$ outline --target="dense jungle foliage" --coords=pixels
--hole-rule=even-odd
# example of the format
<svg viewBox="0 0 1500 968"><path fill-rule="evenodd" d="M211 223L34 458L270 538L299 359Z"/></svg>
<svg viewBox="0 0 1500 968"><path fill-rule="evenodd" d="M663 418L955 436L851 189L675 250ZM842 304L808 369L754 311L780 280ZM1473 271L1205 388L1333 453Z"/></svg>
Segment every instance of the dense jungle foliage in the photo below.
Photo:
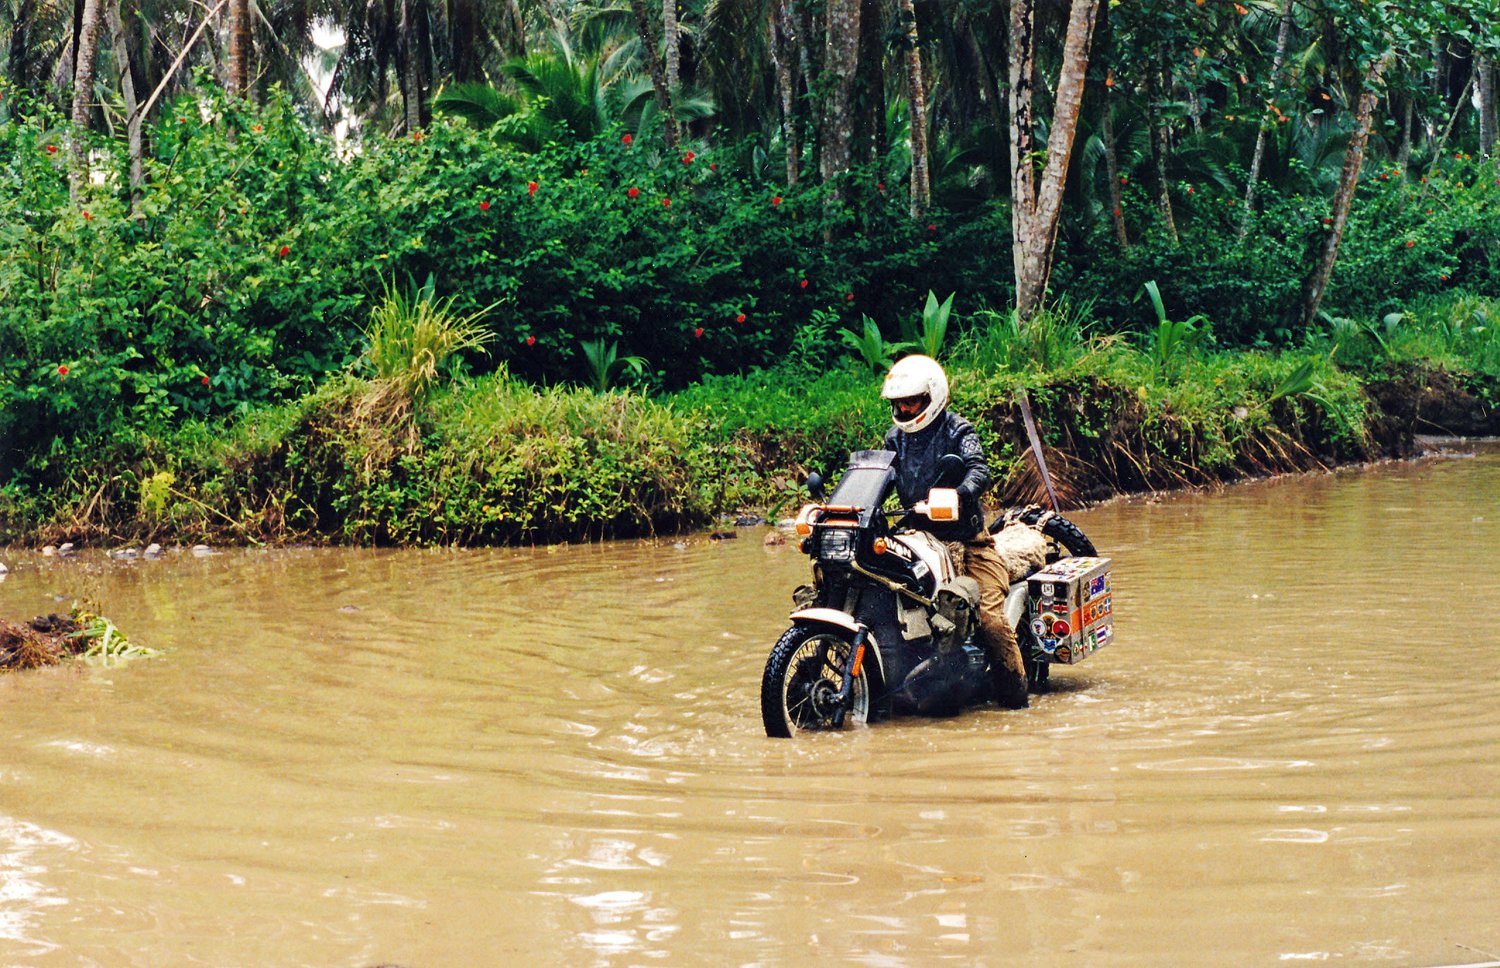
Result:
<svg viewBox="0 0 1500 968"><path fill-rule="evenodd" d="M1413 430L1484 429L1500 372L1500 170L1495 161L1496 12L1480 4L1294 3L1072 4L1093 27L1081 61L1060 42L1075 31L1052 8L881 4L823 4L483 7L404 0L399 12L270 4L250 27L238 0L202 9L29 3L0 11L5 68L0 97L0 539L47 532L108 538L172 532L253 540L478 541L631 533L697 523L727 509L774 506L800 471L874 439L883 425L874 376L908 342L927 342L954 371L960 409L980 418L1013 487L1024 491L1013 392L1029 387L1080 498L1398 452ZM1066 79L1082 83L1076 139L1065 144L1048 309L1018 313L1012 254L1032 224L1016 215L1011 116L1028 107L1005 79L1023 28L1036 33L1037 138L1063 127ZM1455 420L1392 416L1427 384L1473 411ZM921 311L928 293L955 297L946 338ZM313 42L319 23L340 35L330 47Z"/></svg>

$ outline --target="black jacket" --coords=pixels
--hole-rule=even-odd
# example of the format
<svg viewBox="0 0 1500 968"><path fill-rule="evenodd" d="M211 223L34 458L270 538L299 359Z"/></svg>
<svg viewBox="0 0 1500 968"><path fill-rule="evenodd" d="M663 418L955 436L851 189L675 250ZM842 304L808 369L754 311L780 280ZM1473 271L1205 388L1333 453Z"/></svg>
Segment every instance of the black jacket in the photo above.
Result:
<svg viewBox="0 0 1500 968"><path fill-rule="evenodd" d="M956 485L960 496L960 521L939 523L915 516L906 523L929 531L943 541L964 541L984 530L984 523L978 497L992 485L992 475L983 453L978 434L970 423L946 409L937 421L919 431L906 433L893 425L884 438L884 448L896 452L897 490L903 505L909 507L926 498L937 477L939 458L948 453L963 458L965 470L962 482Z"/></svg>

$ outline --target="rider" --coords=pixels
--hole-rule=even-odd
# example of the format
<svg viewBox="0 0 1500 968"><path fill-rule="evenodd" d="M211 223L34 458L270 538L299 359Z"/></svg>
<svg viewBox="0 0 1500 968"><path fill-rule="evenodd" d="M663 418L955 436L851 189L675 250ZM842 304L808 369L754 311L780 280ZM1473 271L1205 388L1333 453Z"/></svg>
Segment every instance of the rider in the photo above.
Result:
<svg viewBox="0 0 1500 968"><path fill-rule="evenodd" d="M980 588L980 638L990 659L997 702L1006 708L1019 709L1028 706L1027 680L1015 633L1005 618L1003 605L1010 586L1009 574L985 528L979 498L993 481L977 432L970 423L947 409L949 395L947 378L941 366L928 356L912 355L899 360L887 374L880 395L891 402L893 425L884 438L884 449L896 452L897 490L902 503L908 507L925 498L937 479L939 459L951 453L963 459L965 474L957 489L961 503L958 522L934 522L918 519L921 526L946 543L960 572L976 580Z"/></svg>

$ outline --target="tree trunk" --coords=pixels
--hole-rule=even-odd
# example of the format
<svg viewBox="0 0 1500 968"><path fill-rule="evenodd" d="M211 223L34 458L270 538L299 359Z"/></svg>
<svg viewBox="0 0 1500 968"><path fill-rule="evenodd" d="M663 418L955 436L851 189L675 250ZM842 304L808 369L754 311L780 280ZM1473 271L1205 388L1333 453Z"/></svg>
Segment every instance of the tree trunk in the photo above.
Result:
<svg viewBox="0 0 1500 968"><path fill-rule="evenodd" d="M1055 244L1063 192L1083 94L1095 13L1099 0L1072 0L1044 165L1039 185L1036 174L1033 102L1036 35L1036 0L1011 0L1010 77L1013 255L1016 281L1018 317L1028 321L1043 305L1055 253Z"/></svg>
<svg viewBox="0 0 1500 968"><path fill-rule="evenodd" d="M447 0L446 11L450 70L454 81L461 83L481 80L477 45L481 40L481 21L476 0ZM508 55L512 54L516 45L516 5L514 0L508 0L504 5L497 40L501 49Z"/></svg>
<svg viewBox="0 0 1500 968"><path fill-rule="evenodd" d="M1302 298L1301 323L1304 328L1312 327L1335 264L1338 251L1358 182L1378 95L1374 89L1392 56L1388 54L1371 68L1357 105L1355 130L1351 133L1330 217L1330 228L1322 248L1321 258L1305 285Z"/></svg>
<svg viewBox="0 0 1500 968"><path fill-rule="evenodd" d="M884 51L886 44L884 19L882 15L883 0L860 0L859 49L857 55L858 70L851 95L851 106L856 118L851 150L851 165L868 164L886 155L886 117Z"/></svg>
<svg viewBox="0 0 1500 968"><path fill-rule="evenodd" d="M913 218L919 218L928 208L931 200L927 132L927 111L925 81L923 75L915 8L913 0L900 0L900 14L904 36L906 77L908 92L909 124L909 147L911 158L910 212Z"/></svg>
<svg viewBox="0 0 1500 968"><path fill-rule="evenodd" d="M120 75L120 88L126 113L127 139L130 166L131 210L140 201L140 189L144 182L143 168L144 146L142 131L142 123L133 68L133 59L130 55L127 38L118 5L111 3L108 8L109 27L112 35L116 65ZM129 12L134 16L135 12L133 5Z"/></svg>
<svg viewBox="0 0 1500 968"><path fill-rule="evenodd" d="M798 24L796 45L800 78L799 89L806 107L799 107L799 114L803 121L803 156L804 169L818 169L818 141L819 119L810 93L816 90L821 71L821 48L814 39L822 36L823 20L813 3L785 0Z"/></svg>
<svg viewBox="0 0 1500 968"><path fill-rule="evenodd" d="M1153 152L1158 194L1158 206L1162 216L1165 229L1173 245L1177 245L1179 241L1171 198L1166 163L1167 156L1170 151L1170 137L1164 121L1160 117L1156 106L1157 102L1154 97L1148 111L1152 134Z"/></svg>
<svg viewBox="0 0 1500 968"><path fill-rule="evenodd" d="M652 81L659 110L663 118L664 139L668 147L675 149L679 140L677 123L673 111L671 91L660 59L654 33L643 0L630 0L631 10L636 23L642 56L646 61Z"/></svg>
<svg viewBox="0 0 1500 968"><path fill-rule="evenodd" d="M664 52L665 78L668 90L674 98L680 90L680 34L677 13L677 0L662 0L662 15L664 31Z"/></svg>
<svg viewBox="0 0 1500 968"><path fill-rule="evenodd" d="M1102 109L1101 138L1103 144L1112 208L1112 221L1117 239L1122 250L1129 250L1130 244L1126 222L1123 216L1123 194L1121 187L1118 163L1118 155L1113 123L1113 111L1112 106L1107 96Z"/></svg>
<svg viewBox="0 0 1500 968"><path fill-rule="evenodd" d="M776 0L769 13L770 53L773 63L781 105L783 143L785 151L786 180L789 187L797 185L800 173L800 145L796 90L796 83L791 64L796 43L795 27L789 12L789 0Z"/></svg>
<svg viewBox="0 0 1500 968"><path fill-rule="evenodd" d="M30 91L30 68L31 49L28 41L29 31L37 10L36 0L20 0L16 8L9 48L8 67L8 78L18 91Z"/></svg>
<svg viewBox="0 0 1500 968"><path fill-rule="evenodd" d="M418 61L416 15L415 7L418 0L400 0L400 40L401 86L404 108L405 129L408 134L414 134L421 130L421 97Z"/></svg>
<svg viewBox="0 0 1500 968"><path fill-rule="evenodd" d="M1466 86L1458 98L1445 126L1435 140L1429 172L1435 171L1442 159L1449 138L1460 115L1469 102L1470 96L1470 89ZM1471 74L1469 80L1471 84L1474 79Z"/></svg>
<svg viewBox="0 0 1500 968"><path fill-rule="evenodd" d="M424 129L431 124L431 110L429 100L425 95L433 88L433 51L429 0L414 0L413 7L416 17L417 46L418 52L417 70L418 112L420 124Z"/></svg>
<svg viewBox="0 0 1500 968"><path fill-rule="evenodd" d="M828 0L825 36L825 53L822 66L826 93L823 99L819 127L820 174L825 183L846 172L850 166L854 118L852 108L852 91L858 65L858 45L860 37L860 0Z"/></svg>
<svg viewBox="0 0 1500 968"><path fill-rule="evenodd" d="M1280 92L1282 68L1284 63L1294 17L1293 0L1283 0L1283 7L1271 71L1271 103L1262 113L1248 179L1243 213L1238 235L1242 240L1247 234L1251 218L1269 131L1274 123L1272 119L1276 100Z"/></svg>
<svg viewBox="0 0 1500 968"><path fill-rule="evenodd" d="M229 64L227 92L231 97L249 97L249 65L252 37L249 0L231 0L230 6L229 51Z"/></svg>
<svg viewBox="0 0 1500 968"><path fill-rule="evenodd" d="M1404 103L1403 110L1402 135L1397 154L1397 164L1404 171L1409 168L1413 144L1415 104L1415 98L1409 94L1402 99Z"/></svg>
<svg viewBox="0 0 1500 968"><path fill-rule="evenodd" d="M962 38L968 49L971 58L978 67L981 100L986 106L997 131L1004 132L1007 126L1005 117L1002 111L995 74L975 34L972 19L965 17L962 29Z"/></svg>
<svg viewBox="0 0 1500 968"><path fill-rule="evenodd" d="M89 176L86 143L92 109L92 98L98 49L98 34L103 11L103 0L86 0L78 41L71 117L73 129L71 133L73 166L71 185L72 196L76 199Z"/></svg>
<svg viewBox="0 0 1500 968"><path fill-rule="evenodd" d="M1487 157L1494 155L1497 138L1500 134L1497 130L1497 107L1496 103L1497 69L1495 61L1491 57L1484 56L1477 58L1476 68L1479 78L1479 149Z"/></svg>

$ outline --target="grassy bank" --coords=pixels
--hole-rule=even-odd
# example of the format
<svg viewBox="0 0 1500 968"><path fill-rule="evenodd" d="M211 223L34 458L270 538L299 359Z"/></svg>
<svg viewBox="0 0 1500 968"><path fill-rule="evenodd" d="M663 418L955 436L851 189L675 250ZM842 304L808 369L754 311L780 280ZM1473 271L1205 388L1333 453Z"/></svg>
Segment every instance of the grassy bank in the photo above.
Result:
<svg viewBox="0 0 1500 968"><path fill-rule="evenodd" d="M391 377L344 375L290 404L264 407L230 420L138 432L88 453L63 453L51 480L0 489L0 542L68 541L104 544L156 541L414 543L475 544L582 539L673 532L747 509L775 515L802 500L799 482L808 470L837 470L848 450L875 445L889 421L877 396L882 346L864 348L868 362L825 335L804 340L774 368L709 378L671 395L529 385L505 372L435 379L420 395L393 391ZM1016 391L1027 390L1043 432L1050 466L1075 503L1123 492L1205 485L1254 476L1411 453L1414 433L1500 434L1500 302L1459 295L1414 307L1398 318L1333 321L1294 350L1219 350L1200 326L1166 319L1143 340L1092 334L1080 314L1053 314L1022 330L1004 313L976 316L943 348L954 388L953 407L979 425L1000 480L994 499L1013 504L1034 495Z"/></svg>

